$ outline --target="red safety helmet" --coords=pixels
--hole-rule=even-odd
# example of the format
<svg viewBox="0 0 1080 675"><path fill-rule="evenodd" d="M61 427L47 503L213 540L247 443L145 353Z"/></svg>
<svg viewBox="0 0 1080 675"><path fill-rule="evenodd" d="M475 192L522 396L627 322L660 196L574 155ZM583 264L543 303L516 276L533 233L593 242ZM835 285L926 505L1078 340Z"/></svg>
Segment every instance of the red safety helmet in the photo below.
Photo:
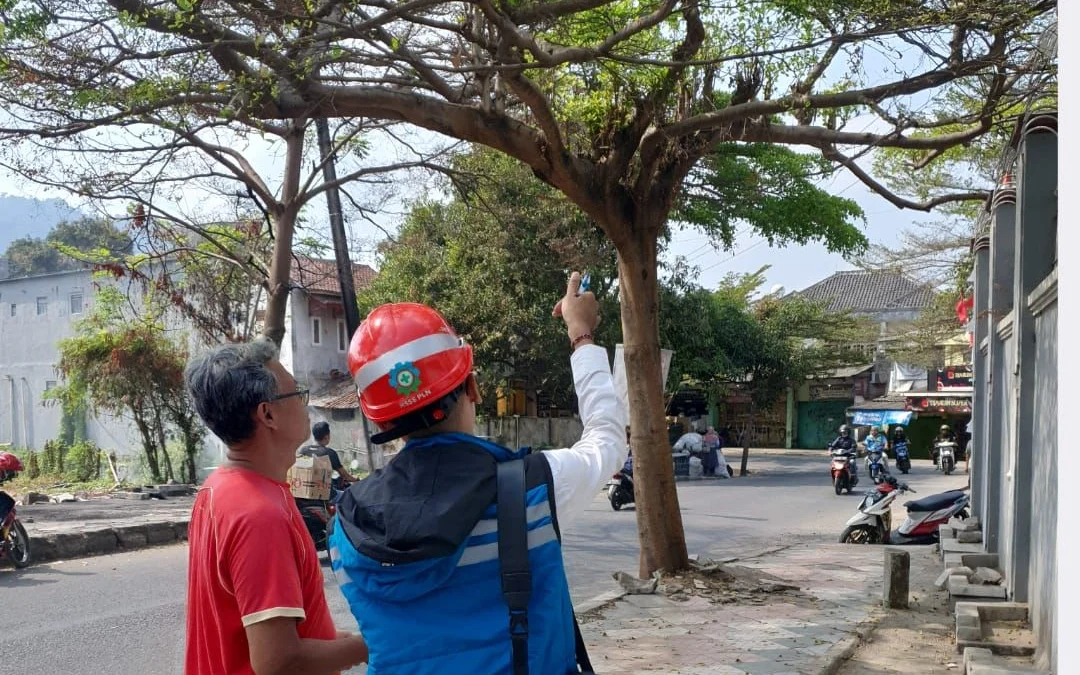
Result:
<svg viewBox="0 0 1080 675"><path fill-rule="evenodd" d="M458 388L473 371L473 349L458 336L442 315L430 307L413 303L385 304L374 309L353 336L348 356L348 366L356 385L363 413L373 422L384 423L424 410ZM439 421L441 416L437 415L429 423Z"/></svg>

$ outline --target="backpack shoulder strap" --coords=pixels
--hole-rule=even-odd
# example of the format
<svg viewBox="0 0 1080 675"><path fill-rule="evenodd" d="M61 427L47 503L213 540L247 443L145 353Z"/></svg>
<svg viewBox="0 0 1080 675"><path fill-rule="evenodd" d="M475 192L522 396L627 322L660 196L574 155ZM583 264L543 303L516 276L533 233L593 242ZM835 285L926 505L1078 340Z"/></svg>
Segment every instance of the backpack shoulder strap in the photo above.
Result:
<svg viewBox="0 0 1080 675"><path fill-rule="evenodd" d="M526 510L525 505L525 469L523 460L518 459L497 463L497 506L498 550L500 565L502 591L509 609L509 627L512 649L513 675L528 675L528 609L532 583L528 554Z"/></svg>
<svg viewBox="0 0 1080 675"><path fill-rule="evenodd" d="M542 464L544 475L549 491L549 502L552 518L552 524L558 540L561 546L562 540L558 520L558 515L554 493L554 485L550 467L544 453L537 453L530 456L526 461L536 457ZM571 609L574 632L576 661L580 672L587 675L595 675L575 613Z"/></svg>

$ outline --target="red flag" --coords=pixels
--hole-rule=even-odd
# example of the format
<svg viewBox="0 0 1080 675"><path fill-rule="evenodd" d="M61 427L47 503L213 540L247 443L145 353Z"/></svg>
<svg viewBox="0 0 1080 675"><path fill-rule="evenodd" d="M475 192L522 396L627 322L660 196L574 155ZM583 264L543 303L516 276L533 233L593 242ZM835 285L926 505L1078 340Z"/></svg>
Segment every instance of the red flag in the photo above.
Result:
<svg viewBox="0 0 1080 675"><path fill-rule="evenodd" d="M973 309L974 299L972 296L966 298L962 296L957 303L955 308L958 319L961 324L967 324Z"/></svg>

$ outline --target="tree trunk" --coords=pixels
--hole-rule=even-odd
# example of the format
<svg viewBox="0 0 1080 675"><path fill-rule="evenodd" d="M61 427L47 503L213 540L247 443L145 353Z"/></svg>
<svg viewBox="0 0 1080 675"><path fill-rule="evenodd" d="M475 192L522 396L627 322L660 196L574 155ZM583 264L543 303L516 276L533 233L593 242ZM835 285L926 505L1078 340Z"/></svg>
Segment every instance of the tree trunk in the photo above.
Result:
<svg viewBox="0 0 1080 675"><path fill-rule="evenodd" d="M281 201L273 208L272 219L274 234L274 243L268 281L267 300L264 322L263 334L280 346L286 333L285 318L291 283L290 276L296 217L299 209L298 195L300 187L300 176L303 160L304 120L294 120L292 129L286 138L285 172L283 179Z"/></svg>
<svg viewBox="0 0 1080 675"><path fill-rule="evenodd" d="M141 437L149 471L150 471L152 480L156 483L162 482L161 474L156 449L156 444L153 439L149 426L143 417L142 414L133 410L133 417Z"/></svg>
<svg viewBox="0 0 1080 675"><path fill-rule="evenodd" d="M740 470L740 477L745 477L748 473L748 464L750 441L750 433L754 425L756 410L754 403L751 402L749 415L746 428L743 434L743 449Z"/></svg>
<svg viewBox="0 0 1080 675"><path fill-rule="evenodd" d="M643 579L658 570L675 571L688 567L688 557L666 427L658 321L659 303L657 272L657 248L655 239L646 233L637 237L648 239L628 244L618 257L624 352L632 433L636 514L641 550L639 572Z"/></svg>

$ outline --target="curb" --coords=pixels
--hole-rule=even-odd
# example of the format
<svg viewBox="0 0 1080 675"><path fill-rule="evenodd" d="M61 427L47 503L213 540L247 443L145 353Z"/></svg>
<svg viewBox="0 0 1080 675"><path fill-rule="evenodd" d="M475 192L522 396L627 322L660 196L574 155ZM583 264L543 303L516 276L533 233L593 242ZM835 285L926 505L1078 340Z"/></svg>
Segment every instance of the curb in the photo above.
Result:
<svg viewBox="0 0 1080 675"><path fill-rule="evenodd" d="M846 662L852 657L859 646L868 639L888 613L882 608L877 606L868 618L856 625L851 634L837 643L824 654L819 665L813 670L807 671L813 675L835 675Z"/></svg>
<svg viewBox="0 0 1080 675"><path fill-rule="evenodd" d="M594 611L613 603L623 598L626 594L626 590L617 589L600 594L595 596L575 605L574 610L575 614L580 615Z"/></svg>
<svg viewBox="0 0 1080 675"><path fill-rule="evenodd" d="M110 554L175 543L187 540L189 519L172 521L163 521L69 533L36 535L30 537L31 560L33 564Z"/></svg>

